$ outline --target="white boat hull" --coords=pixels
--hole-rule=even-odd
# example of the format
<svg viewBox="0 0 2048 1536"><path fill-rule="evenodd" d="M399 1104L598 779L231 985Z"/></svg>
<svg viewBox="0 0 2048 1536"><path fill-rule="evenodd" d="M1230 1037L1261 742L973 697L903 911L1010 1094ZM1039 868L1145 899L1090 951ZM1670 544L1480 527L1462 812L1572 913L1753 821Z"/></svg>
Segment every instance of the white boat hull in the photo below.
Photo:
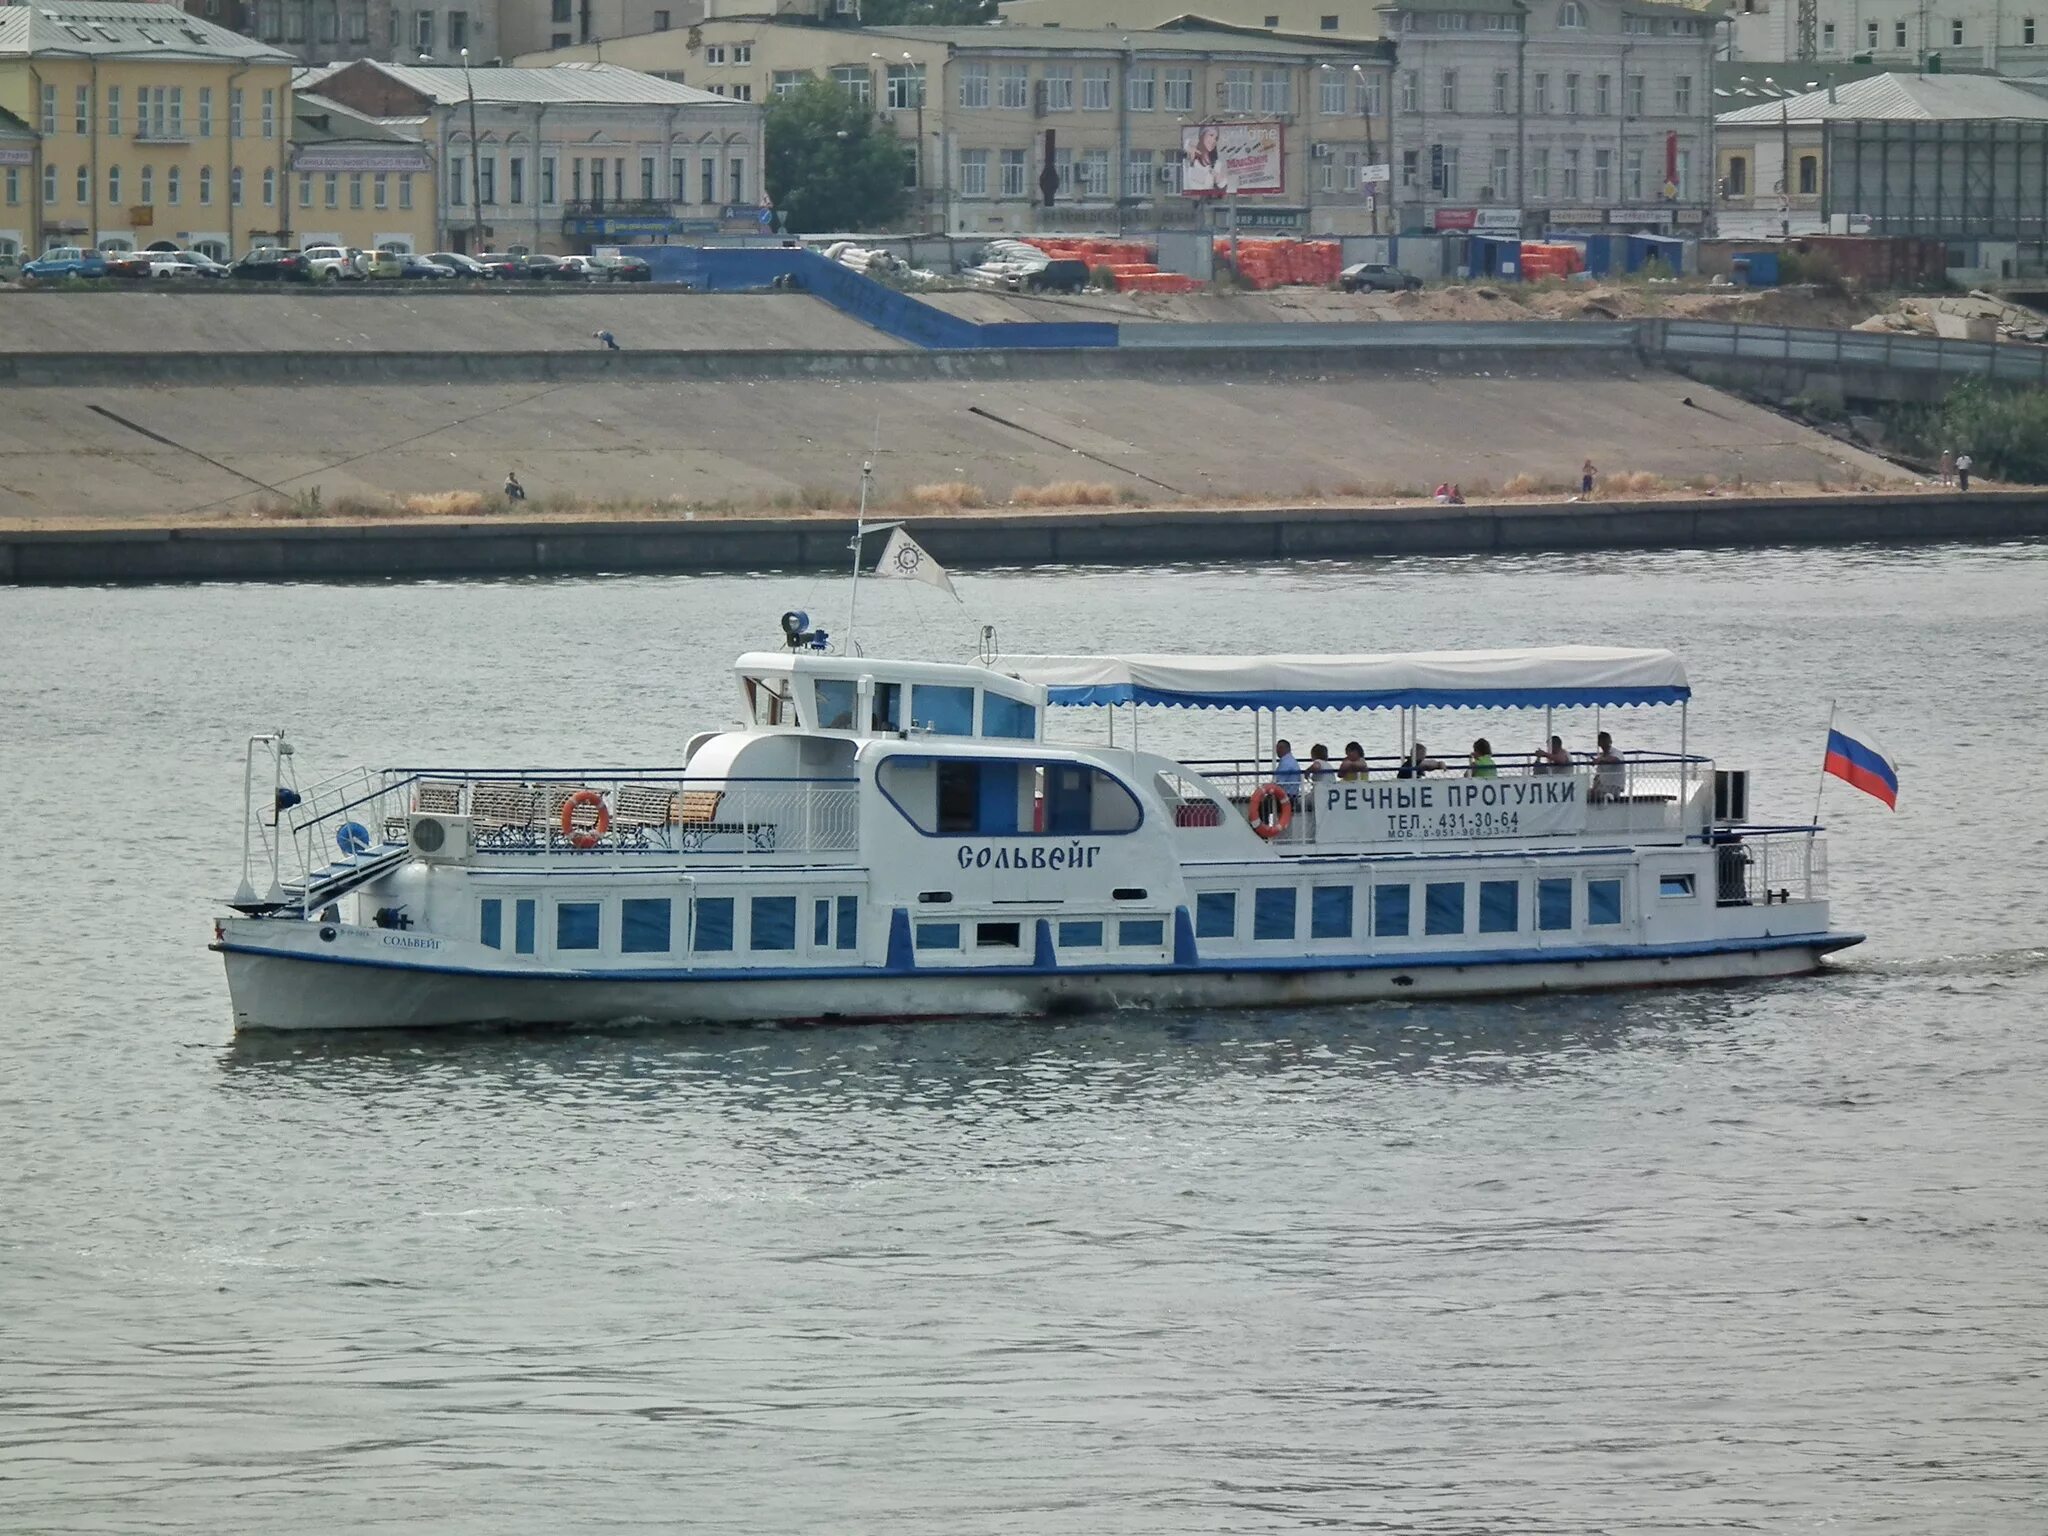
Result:
<svg viewBox="0 0 2048 1536"><path fill-rule="evenodd" d="M1297 969L1225 968L974 973L938 970L824 977L705 977L650 980L546 972L492 976L403 965L348 964L222 945L236 1028L269 1031L396 1029L482 1024L589 1025L616 1023L827 1022L1071 1014L1122 1009L1306 1006L1709 983L1803 974L1819 969L1825 953L1857 941L1851 934L1816 934L1712 948L1596 957L1459 963L1449 956L1401 957Z"/></svg>

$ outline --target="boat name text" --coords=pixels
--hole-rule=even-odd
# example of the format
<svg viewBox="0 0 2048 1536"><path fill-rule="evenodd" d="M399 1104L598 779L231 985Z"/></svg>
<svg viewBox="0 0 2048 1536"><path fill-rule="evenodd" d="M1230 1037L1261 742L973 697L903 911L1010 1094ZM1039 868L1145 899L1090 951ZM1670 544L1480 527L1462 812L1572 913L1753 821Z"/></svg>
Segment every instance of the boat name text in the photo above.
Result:
<svg viewBox="0 0 2048 1536"><path fill-rule="evenodd" d="M1075 842L1051 846L1013 847L960 847L957 857L960 868L1060 870L1092 868L1102 851L1101 845L1088 845Z"/></svg>
<svg viewBox="0 0 2048 1536"><path fill-rule="evenodd" d="M441 946L441 940L415 935L386 933L383 937L383 942L386 946L403 948L427 950L438 950Z"/></svg>

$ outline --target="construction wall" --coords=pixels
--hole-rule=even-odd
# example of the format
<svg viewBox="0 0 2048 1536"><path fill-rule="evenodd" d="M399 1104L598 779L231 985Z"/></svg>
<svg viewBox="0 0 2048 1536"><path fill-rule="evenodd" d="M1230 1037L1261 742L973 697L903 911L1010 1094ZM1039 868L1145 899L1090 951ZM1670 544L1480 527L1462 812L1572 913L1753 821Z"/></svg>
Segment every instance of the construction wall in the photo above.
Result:
<svg viewBox="0 0 2048 1536"><path fill-rule="evenodd" d="M1915 235L1950 241L1967 239L2048 240L2048 123L1986 120L1962 121L1857 121L1828 124L1825 145L1825 211L1831 215L1868 216L1872 235Z"/></svg>

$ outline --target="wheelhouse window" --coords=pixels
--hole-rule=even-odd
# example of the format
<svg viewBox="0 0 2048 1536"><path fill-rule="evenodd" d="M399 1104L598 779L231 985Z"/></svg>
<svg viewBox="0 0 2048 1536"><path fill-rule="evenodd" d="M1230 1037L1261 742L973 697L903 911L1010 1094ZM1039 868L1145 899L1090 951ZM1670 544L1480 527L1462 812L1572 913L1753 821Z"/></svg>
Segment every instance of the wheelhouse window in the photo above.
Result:
<svg viewBox="0 0 2048 1536"><path fill-rule="evenodd" d="M896 755L883 762L877 773L878 785L906 819L927 835L971 836L1072 836L1129 832L1139 825L1143 815L1135 797L1120 781L1094 765L1017 759L957 759Z"/></svg>
<svg viewBox="0 0 2048 1536"><path fill-rule="evenodd" d="M820 679L815 682L815 697L818 716L815 727L830 730L853 730L855 725L857 701L857 684L852 680Z"/></svg>
<svg viewBox="0 0 2048 1536"><path fill-rule="evenodd" d="M913 684L911 692L911 718L916 729L936 735L969 736L973 735L973 688L947 685Z"/></svg>
<svg viewBox="0 0 2048 1536"><path fill-rule="evenodd" d="M990 738L1032 740L1036 735L1036 709L1032 704L987 691L983 704L983 735Z"/></svg>

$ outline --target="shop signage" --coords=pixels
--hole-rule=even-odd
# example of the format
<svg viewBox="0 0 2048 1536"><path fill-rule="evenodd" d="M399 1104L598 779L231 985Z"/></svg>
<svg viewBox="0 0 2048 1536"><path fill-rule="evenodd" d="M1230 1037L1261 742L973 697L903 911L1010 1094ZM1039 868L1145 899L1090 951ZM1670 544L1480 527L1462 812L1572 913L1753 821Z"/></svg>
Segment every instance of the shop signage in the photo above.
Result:
<svg viewBox="0 0 2048 1536"><path fill-rule="evenodd" d="M1699 226L1704 224L1706 216L1703 209L1680 209L1675 212L1674 218L1675 224L1687 226Z"/></svg>
<svg viewBox="0 0 2048 1536"><path fill-rule="evenodd" d="M22 166L32 164L35 152L29 147L18 147L0 146L0 165Z"/></svg>
<svg viewBox="0 0 2048 1536"><path fill-rule="evenodd" d="M1474 228L1477 220L1478 210L1471 208L1438 208L1434 214L1434 227L1440 231L1468 230Z"/></svg>
<svg viewBox="0 0 2048 1536"><path fill-rule="evenodd" d="M1518 232L1521 226L1521 210L1517 208L1479 208L1477 212L1474 228L1484 231L1497 231Z"/></svg>
<svg viewBox="0 0 2048 1536"><path fill-rule="evenodd" d="M1615 224L1648 224L1666 226L1673 222L1673 211L1668 209L1617 209L1608 210L1608 222Z"/></svg>
<svg viewBox="0 0 2048 1536"><path fill-rule="evenodd" d="M423 150L402 146L380 147L336 144L312 146L298 152L292 159L291 168L299 172L355 173L360 172L422 172L428 169L428 160Z"/></svg>
<svg viewBox="0 0 2048 1536"><path fill-rule="evenodd" d="M1572 207L1551 209L1550 220L1551 224L1598 224L1606 222L1602 210L1596 208Z"/></svg>

